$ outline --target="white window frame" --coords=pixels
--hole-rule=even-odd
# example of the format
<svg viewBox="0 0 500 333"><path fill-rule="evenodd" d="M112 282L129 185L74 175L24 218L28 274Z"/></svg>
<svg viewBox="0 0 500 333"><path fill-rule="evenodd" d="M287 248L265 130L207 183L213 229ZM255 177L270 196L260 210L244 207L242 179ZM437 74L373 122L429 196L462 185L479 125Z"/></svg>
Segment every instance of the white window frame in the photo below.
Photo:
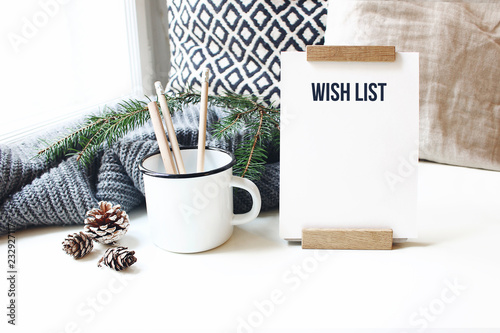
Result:
<svg viewBox="0 0 500 333"><path fill-rule="evenodd" d="M154 61L161 61L165 62L165 55L167 58L167 65L169 68L168 58L168 54L163 54L163 58L159 59L155 59L155 50L153 46L156 44L153 39L152 29L158 28L158 22L165 21L167 15L166 11L161 12L152 7L157 6L167 0L123 0L125 5L125 10L127 33L127 40L129 49L130 71L132 87L131 93L126 96L122 96L94 105L71 112L66 115L56 117L35 125L31 126L12 132L4 133L0 133L0 144L9 144L21 142L24 138L35 134L39 135L45 130L58 125L62 125L66 122L77 119L83 115L97 110L107 105L114 105L119 102L129 98L142 99L145 95L151 95L153 92L153 82L146 82L145 79L154 79L155 75L155 68L159 67ZM160 79L166 80L166 75L163 75ZM159 34L165 38L169 38L162 33ZM164 33L166 29L162 29Z"/></svg>

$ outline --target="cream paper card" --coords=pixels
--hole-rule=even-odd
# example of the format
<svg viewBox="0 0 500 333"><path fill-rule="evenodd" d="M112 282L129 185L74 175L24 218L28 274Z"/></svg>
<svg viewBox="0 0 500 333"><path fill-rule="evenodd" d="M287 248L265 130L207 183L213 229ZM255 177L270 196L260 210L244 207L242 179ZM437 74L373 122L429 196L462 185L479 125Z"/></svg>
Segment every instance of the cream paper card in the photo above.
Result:
<svg viewBox="0 0 500 333"><path fill-rule="evenodd" d="M418 141L419 121L419 53L396 53L396 62L335 62L331 61L311 62L306 61L306 52L283 52L281 62L280 217L280 237L289 240L300 240L302 228L392 228L394 238L416 238Z"/></svg>

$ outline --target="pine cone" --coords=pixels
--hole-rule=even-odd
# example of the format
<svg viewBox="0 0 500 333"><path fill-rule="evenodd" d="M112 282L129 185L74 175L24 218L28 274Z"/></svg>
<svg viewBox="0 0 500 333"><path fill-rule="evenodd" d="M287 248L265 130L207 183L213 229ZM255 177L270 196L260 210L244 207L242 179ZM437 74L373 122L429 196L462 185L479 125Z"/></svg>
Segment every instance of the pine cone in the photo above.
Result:
<svg viewBox="0 0 500 333"><path fill-rule="evenodd" d="M94 208L88 211L86 215L84 231L92 238L96 241L103 244L110 244L115 242L122 238L127 231L129 226L129 218L125 211L119 209L122 207L119 205L112 206L112 204L104 201L99 202L99 208Z"/></svg>
<svg viewBox="0 0 500 333"><path fill-rule="evenodd" d="M76 259L83 257L92 251L93 247L93 243L91 238L86 234L82 232L78 232L80 233L75 233L67 236L63 243L63 249L67 254L72 255Z"/></svg>
<svg viewBox="0 0 500 333"><path fill-rule="evenodd" d="M138 260L134 255L136 251L128 251L127 247L116 247L107 249L103 257L98 261L98 267L102 267L102 264L111 268L117 271L122 270L134 264Z"/></svg>

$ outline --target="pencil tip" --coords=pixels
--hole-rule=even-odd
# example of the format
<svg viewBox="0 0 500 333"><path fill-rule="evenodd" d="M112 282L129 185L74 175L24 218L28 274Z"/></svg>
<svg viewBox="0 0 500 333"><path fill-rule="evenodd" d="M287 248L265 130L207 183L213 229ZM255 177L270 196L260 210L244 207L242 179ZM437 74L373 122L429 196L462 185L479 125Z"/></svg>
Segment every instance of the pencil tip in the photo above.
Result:
<svg viewBox="0 0 500 333"><path fill-rule="evenodd" d="M157 92L157 94L163 94L164 92L163 86L162 85L160 81L156 81L154 84L155 88Z"/></svg>
<svg viewBox="0 0 500 333"><path fill-rule="evenodd" d="M209 76L210 70L211 69L207 68L205 70L204 76L204 80L205 82L209 82Z"/></svg>

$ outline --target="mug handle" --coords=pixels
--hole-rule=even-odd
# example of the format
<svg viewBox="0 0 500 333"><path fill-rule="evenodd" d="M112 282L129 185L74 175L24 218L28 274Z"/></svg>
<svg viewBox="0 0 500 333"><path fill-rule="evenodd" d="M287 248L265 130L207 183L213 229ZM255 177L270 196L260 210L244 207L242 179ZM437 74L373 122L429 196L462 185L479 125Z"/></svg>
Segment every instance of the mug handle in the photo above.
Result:
<svg viewBox="0 0 500 333"><path fill-rule="evenodd" d="M261 206L261 197L260 192L256 185L252 181L236 176L232 176L230 182L230 186L241 188L249 192L252 198L253 203L250 211L246 213L240 214L234 214L231 224L236 225L244 224L253 220L257 217L260 212Z"/></svg>

